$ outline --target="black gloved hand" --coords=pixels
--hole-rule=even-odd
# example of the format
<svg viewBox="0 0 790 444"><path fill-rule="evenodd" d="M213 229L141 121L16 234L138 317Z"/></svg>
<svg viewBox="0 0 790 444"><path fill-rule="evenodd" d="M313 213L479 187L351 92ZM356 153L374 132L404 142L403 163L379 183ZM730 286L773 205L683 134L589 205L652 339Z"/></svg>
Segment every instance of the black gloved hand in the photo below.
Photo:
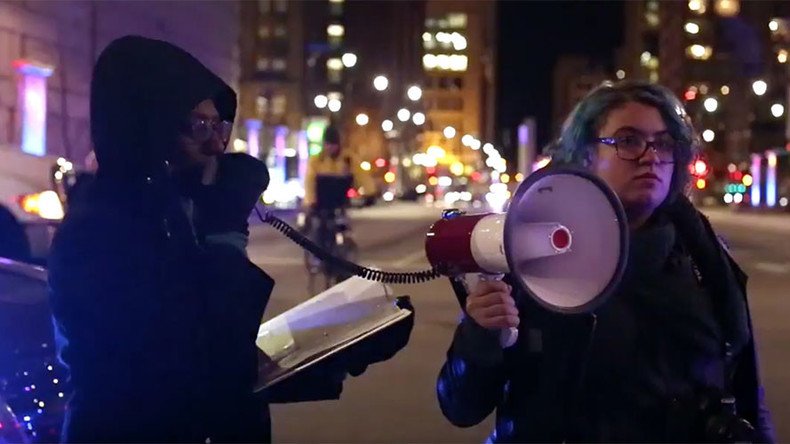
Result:
<svg viewBox="0 0 790 444"><path fill-rule="evenodd" d="M220 156L218 160L217 176L214 185L200 185L194 194L196 228L199 236L204 236L217 233L234 232L248 233L248 217L269 183L269 177L268 170L264 163L253 157L242 153L233 153Z"/></svg>

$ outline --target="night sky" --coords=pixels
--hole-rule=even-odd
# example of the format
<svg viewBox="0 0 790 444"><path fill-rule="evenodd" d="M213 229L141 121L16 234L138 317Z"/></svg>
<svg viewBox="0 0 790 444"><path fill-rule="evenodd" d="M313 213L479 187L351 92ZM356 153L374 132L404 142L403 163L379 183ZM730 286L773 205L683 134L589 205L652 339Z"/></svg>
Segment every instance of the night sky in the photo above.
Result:
<svg viewBox="0 0 790 444"><path fill-rule="evenodd" d="M511 143L502 140L502 130L513 129L527 116L535 116L537 120L538 147L545 145L554 135L551 128L552 74L555 61L559 55L572 53L593 55L608 60L614 56L614 50L621 45L623 30L623 1L530 1L526 2L501 0L499 4L499 64L497 117L499 142Z"/></svg>

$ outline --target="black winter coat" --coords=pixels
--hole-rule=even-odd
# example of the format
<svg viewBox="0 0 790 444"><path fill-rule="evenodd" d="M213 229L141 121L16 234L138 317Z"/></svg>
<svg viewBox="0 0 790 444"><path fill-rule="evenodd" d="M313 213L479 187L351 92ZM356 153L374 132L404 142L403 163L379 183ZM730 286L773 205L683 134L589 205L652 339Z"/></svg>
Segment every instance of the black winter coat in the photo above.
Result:
<svg viewBox="0 0 790 444"><path fill-rule="evenodd" d="M202 100L213 99L222 119L235 119L235 92L185 51L163 42L128 36L112 43L101 55L95 68L91 88L91 133L100 168L95 179L74 199L54 241L50 265L51 300L61 360L68 366L74 392L70 397L62 439L68 442L206 442L265 442L271 440L267 393L253 394L259 352L254 342L274 281L250 262L239 248L221 243L204 242L184 210L182 195L169 177L163 159L175 146L180 121ZM324 375L320 393L292 394L299 399L337 398L342 383Z"/></svg>
<svg viewBox="0 0 790 444"><path fill-rule="evenodd" d="M521 317L519 341L503 351L498 343L498 332L485 330L466 316L458 327L437 382L437 395L443 413L453 424L463 427L474 426L496 410L496 427L490 439L494 442L700 442L700 418L695 405L700 388L726 389L724 368L735 369L729 388L737 400L738 413L756 426L759 441L771 442L775 439L758 374L755 349L745 297L746 277L718 243L708 222L684 199L651 228L632 237L629 261L624 279L614 296L592 316L552 314L521 294L515 294ZM712 278L700 281L694 270ZM731 354L731 366L725 366L725 353Z"/></svg>

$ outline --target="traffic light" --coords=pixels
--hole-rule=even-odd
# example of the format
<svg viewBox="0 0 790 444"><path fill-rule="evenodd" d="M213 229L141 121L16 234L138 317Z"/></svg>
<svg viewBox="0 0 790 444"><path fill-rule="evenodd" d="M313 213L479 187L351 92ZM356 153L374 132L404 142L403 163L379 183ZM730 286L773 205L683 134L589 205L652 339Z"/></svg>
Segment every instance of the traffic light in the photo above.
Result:
<svg viewBox="0 0 790 444"><path fill-rule="evenodd" d="M691 171L692 175L699 178L703 178L707 175L709 171L709 167L706 161L702 159L698 159L692 164Z"/></svg>
<svg viewBox="0 0 790 444"><path fill-rule="evenodd" d="M384 168L386 165L386 160L383 158L377 158L375 162L375 166L379 168Z"/></svg>
<svg viewBox="0 0 790 444"><path fill-rule="evenodd" d="M707 184L705 179L699 178L698 180L697 178L696 185L697 189L701 189L699 190L705 189Z"/></svg>

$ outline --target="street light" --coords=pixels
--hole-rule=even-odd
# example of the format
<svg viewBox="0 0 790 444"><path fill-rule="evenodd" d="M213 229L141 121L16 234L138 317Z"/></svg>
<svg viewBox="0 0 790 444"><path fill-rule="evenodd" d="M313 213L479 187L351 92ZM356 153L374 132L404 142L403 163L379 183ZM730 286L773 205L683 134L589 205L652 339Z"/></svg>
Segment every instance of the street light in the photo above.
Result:
<svg viewBox="0 0 790 444"><path fill-rule="evenodd" d="M444 128L443 133L445 137L445 138L450 139L454 138L456 136L457 132L455 128L451 126L448 126Z"/></svg>
<svg viewBox="0 0 790 444"><path fill-rule="evenodd" d="M425 123L426 119L425 115L421 112L417 112L413 114L412 119L413 123L418 126L422 125Z"/></svg>
<svg viewBox="0 0 790 444"><path fill-rule="evenodd" d="M360 126L364 126L368 124L369 122L369 117L366 113L361 113L356 116L356 123Z"/></svg>
<svg viewBox="0 0 790 444"><path fill-rule="evenodd" d="M391 120L387 119L388 120L384 120L381 125L383 131L388 132L393 130L394 126L393 122Z"/></svg>
<svg viewBox="0 0 790 444"><path fill-rule="evenodd" d="M771 20L768 25L770 31L774 32L778 31L779 27L779 24L777 20Z"/></svg>
<svg viewBox="0 0 790 444"><path fill-rule="evenodd" d="M355 66L357 62L357 57L355 54L351 53L344 53L341 59L343 64L346 68L351 68Z"/></svg>
<svg viewBox="0 0 790 444"><path fill-rule="evenodd" d="M328 98L324 95L317 95L314 99L314 103L317 108L322 109L326 107L328 103Z"/></svg>
<svg viewBox="0 0 790 444"><path fill-rule="evenodd" d="M461 139L462 144L466 146L470 146L472 145L474 140L475 140L473 136L469 134L465 134Z"/></svg>
<svg viewBox="0 0 790 444"><path fill-rule="evenodd" d="M409 99L416 102L417 101L422 97L422 91L420 87L416 85L412 85L407 91L407 95Z"/></svg>
<svg viewBox="0 0 790 444"><path fill-rule="evenodd" d="M336 99L332 99L328 101L328 107L331 112L337 112L341 109L342 105L340 100Z"/></svg>
<svg viewBox="0 0 790 444"><path fill-rule="evenodd" d="M710 142L714 141L715 135L714 131L707 129L703 131L702 136L704 141L706 142Z"/></svg>
<svg viewBox="0 0 790 444"><path fill-rule="evenodd" d="M397 113L397 117L401 122L405 122L409 120L411 116L411 114L409 110L405 108L401 108Z"/></svg>
<svg viewBox="0 0 790 444"><path fill-rule="evenodd" d="M776 103L771 106L771 112L774 117L779 118L784 114L784 107L782 104Z"/></svg>
<svg viewBox="0 0 790 444"><path fill-rule="evenodd" d="M765 81L761 80L756 80L752 85L753 90L756 95L761 96L765 94L767 90L767 85Z"/></svg>
<svg viewBox="0 0 790 444"><path fill-rule="evenodd" d="M473 139L472 144L469 146L474 150L478 150L481 148L482 144L482 142L478 139Z"/></svg>
<svg viewBox="0 0 790 444"><path fill-rule="evenodd" d="M707 98L704 102L704 107L707 111L712 113L716 111L718 107L718 102L715 98L709 97L711 98Z"/></svg>
<svg viewBox="0 0 790 444"><path fill-rule="evenodd" d="M373 81L373 85L375 89L379 91L383 91L387 89L389 83L388 79L384 76L382 75L378 75L380 76L375 77Z"/></svg>

